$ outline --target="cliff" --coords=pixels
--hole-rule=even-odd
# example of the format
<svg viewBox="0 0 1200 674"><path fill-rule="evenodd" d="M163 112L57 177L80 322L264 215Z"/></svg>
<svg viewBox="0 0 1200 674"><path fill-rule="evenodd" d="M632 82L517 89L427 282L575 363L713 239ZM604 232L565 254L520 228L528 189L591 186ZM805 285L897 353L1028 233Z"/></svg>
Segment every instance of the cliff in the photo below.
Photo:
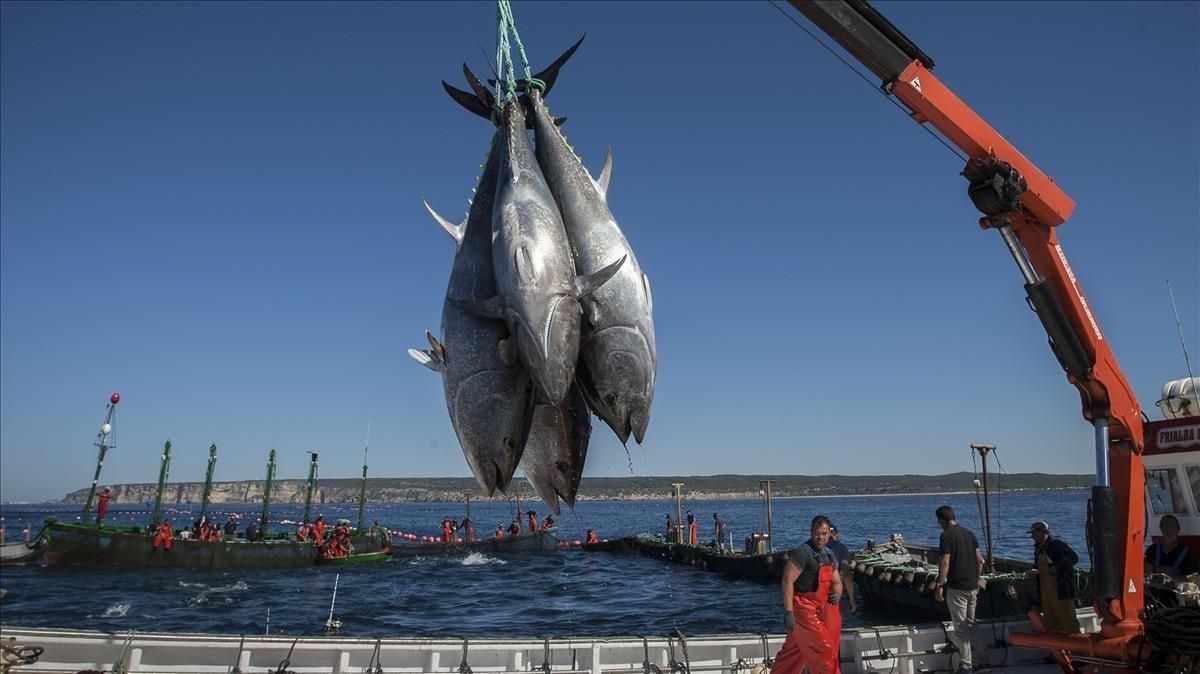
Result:
<svg viewBox="0 0 1200 674"><path fill-rule="evenodd" d="M578 498L582 500L650 500L670 498L672 482L683 482L686 498L715 500L758 497L759 479L775 479L774 493L776 497L904 494L970 491L975 474L961 472L942 475L824 476L784 475L780 476L730 475L668 477L595 477L583 479ZM478 495L479 489L473 478L368 478L366 496L368 502L458 502L468 493ZM1092 475L1052 475L1040 473L1001 474L992 488L1003 491L1087 488L1093 480ZM251 481L214 482L211 497L212 503L253 503L262 501L265 480ZM353 502L358 499L360 479L320 479L314 498L319 503ZM153 501L156 489L155 483L110 484L116 502L132 503ZM202 501L203 482L169 483L164 490L164 501L178 503ZM303 503L305 496L305 480L276 480L271 502L284 503ZM84 503L88 492L85 488L66 494L63 503ZM534 493L526 481L519 478L512 483L519 493L530 495Z"/></svg>

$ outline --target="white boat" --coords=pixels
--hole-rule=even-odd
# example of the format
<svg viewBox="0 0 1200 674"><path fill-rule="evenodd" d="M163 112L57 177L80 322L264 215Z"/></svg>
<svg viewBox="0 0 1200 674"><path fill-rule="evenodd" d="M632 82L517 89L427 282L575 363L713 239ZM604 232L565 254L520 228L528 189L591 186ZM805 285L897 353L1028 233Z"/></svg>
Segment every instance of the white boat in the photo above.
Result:
<svg viewBox="0 0 1200 674"><path fill-rule="evenodd" d="M22 541L8 542L0 544L0 565L17 564L27 563L36 559L41 553L41 539L34 541L26 542Z"/></svg>
<svg viewBox="0 0 1200 674"><path fill-rule="evenodd" d="M761 672L766 656L774 656L784 641L783 635L730 635L665 638L620 637L557 639L370 638L212 635L202 634L124 633L0 626L0 639L6 647L44 648L37 662L12 668L12 673L71 673L87 670L172 674L222 672L262 673L286 670L300 674L365 672L445 674L543 672L547 674L650 674L680 672ZM885 671L898 674L951 670L958 657L947 648L948 623L923 625L843 629L841 641L842 671L849 674ZM1010 644L1009 633L1032 629L1027 621L979 622L973 637L975 667L994 666L1035 666L1041 664L1045 651L1015 649ZM1090 608L1078 612L1085 631L1097 631L1099 623Z"/></svg>

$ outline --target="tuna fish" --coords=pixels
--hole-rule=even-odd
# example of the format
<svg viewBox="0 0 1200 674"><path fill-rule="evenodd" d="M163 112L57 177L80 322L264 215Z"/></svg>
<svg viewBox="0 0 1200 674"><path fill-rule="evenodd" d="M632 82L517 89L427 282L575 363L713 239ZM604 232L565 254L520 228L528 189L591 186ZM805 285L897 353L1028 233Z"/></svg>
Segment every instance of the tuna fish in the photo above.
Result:
<svg viewBox="0 0 1200 674"><path fill-rule="evenodd" d="M503 316L515 340L520 357L544 400L553 405L562 404L573 381L579 346L581 316L579 298L589 295L611 278L626 260L619 256L584 276L577 276L559 212L536 160L525 126L522 104L510 100L502 110L500 124L504 139L492 223L492 253L498 296L483 302L469 302L470 308L481 316Z"/></svg>
<svg viewBox="0 0 1200 674"><path fill-rule="evenodd" d="M632 433L639 445L644 439L649 421L656 379L657 360L650 283L607 205L606 195L611 177L612 155L609 151L598 181L592 178L563 136L536 90L529 93L533 111L537 159L560 212L573 255L576 272L585 275L596 272L614 259L623 258L627 261L609 282L581 302L586 323L580 347L581 363L577 377L591 409L611 427L624 444Z"/></svg>
<svg viewBox="0 0 1200 674"><path fill-rule="evenodd" d="M578 386L572 386L570 394L563 405L536 404L528 440L519 465L539 495L555 515L560 514L559 498L573 508L582 476L591 430L590 415Z"/></svg>
<svg viewBox="0 0 1200 674"><path fill-rule="evenodd" d="M504 152L504 132L497 129L465 222L454 225L425 204L431 215L458 243L443 308L441 342L427 333L430 350L409 349L409 354L419 363L442 374L447 409L456 434L473 473L484 492L491 496L496 489L507 490L524 448L533 411L533 393L528 376L517 360L515 345L504 322L481 317L464 309L461 303L489 299L497 294L492 260L491 227L495 191Z"/></svg>

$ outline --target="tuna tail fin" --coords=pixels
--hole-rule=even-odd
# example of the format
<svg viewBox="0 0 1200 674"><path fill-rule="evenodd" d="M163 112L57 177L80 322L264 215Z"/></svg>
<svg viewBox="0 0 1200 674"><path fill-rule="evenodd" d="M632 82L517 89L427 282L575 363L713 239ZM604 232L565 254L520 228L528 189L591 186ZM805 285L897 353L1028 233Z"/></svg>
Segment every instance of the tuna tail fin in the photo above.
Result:
<svg viewBox="0 0 1200 674"><path fill-rule="evenodd" d="M463 68L464 75L470 87L480 101L490 110L495 107L495 97L479 79L469 68L465 62Z"/></svg>
<svg viewBox="0 0 1200 674"><path fill-rule="evenodd" d="M570 59L586 37L586 32L580 39L569 48L545 69L533 75L533 78L542 81L545 86L542 95L548 95L556 80L563 65ZM527 80L521 79L516 81L516 90L523 93L529 89ZM488 83L494 87L497 82L493 79L489 79Z"/></svg>
<svg viewBox="0 0 1200 674"><path fill-rule="evenodd" d="M590 295L611 279L617 272L627 259L627 255L595 272L586 276L577 276L574 281L574 287L578 297L582 298Z"/></svg>
<svg viewBox="0 0 1200 674"><path fill-rule="evenodd" d="M413 360L419 364L435 372L441 373L444 369L444 364L437 361L434 353L430 350L422 350L411 348L407 352Z"/></svg>
<svg viewBox="0 0 1200 674"><path fill-rule="evenodd" d="M596 181L597 186L602 196L606 199L611 179L612 171L612 165L613 153L610 147L606 154L602 169L599 177Z"/></svg>
<svg viewBox="0 0 1200 674"><path fill-rule="evenodd" d="M423 205L436 222L454 239L457 245L461 245L466 227L466 221L459 224L454 224L439 214L422 198Z"/></svg>
<svg viewBox="0 0 1200 674"><path fill-rule="evenodd" d="M486 88L482 88L482 94L469 92L454 87L443 80L442 84L444 89L453 100L470 112L485 119L493 120L493 107L495 103L495 98ZM532 129L534 124L530 104L526 96L522 96L520 100L526 115L526 129ZM555 126L561 126L567 121L566 117L553 119ZM468 75L468 80L479 81L464 64L464 70Z"/></svg>
<svg viewBox="0 0 1200 674"><path fill-rule="evenodd" d="M449 84L443 80L442 83L444 89L451 98L460 105L472 113L491 121L491 108L478 98L475 94L461 90Z"/></svg>

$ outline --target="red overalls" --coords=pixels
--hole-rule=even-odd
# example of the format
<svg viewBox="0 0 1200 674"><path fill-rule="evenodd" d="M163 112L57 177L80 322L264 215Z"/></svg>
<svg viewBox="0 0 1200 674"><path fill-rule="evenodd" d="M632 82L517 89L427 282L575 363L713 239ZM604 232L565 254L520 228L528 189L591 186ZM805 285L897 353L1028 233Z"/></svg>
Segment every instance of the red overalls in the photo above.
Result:
<svg viewBox="0 0 1200 674"><path fill-rule="evenodd" d="M803 666L807 665L811 674L839 674L838 649L842 621L839 606L829 605L828 600L834 575L837 571L835 564L821 563L819 570L817 587L814 592L794 593L793 608L795 627L787 636L781 650L777 653L772 674L799 674Z"/></svg>
<svg viewBox="0 0 1200 674"><path fill-rule="evenodd" d="M694 521L689 524L689 543L692 545L698 545L698 523Z"/></svg>
<svg viewBox="0 0 1200 674"><path fill-rule="evenodd" d="M161 546L166 550L170 550L172 545L172 531L169 523L165 522L160 525L157 532L152 539L152 550Z"/></svg>
<svg viewBox="0 0 1200 674"><path fill-rule="evenodd" d="M475 542L475 534L473 522L469 520L467 520L464 525L464 527L466 534L466 540L469 542Z"/></svg>

